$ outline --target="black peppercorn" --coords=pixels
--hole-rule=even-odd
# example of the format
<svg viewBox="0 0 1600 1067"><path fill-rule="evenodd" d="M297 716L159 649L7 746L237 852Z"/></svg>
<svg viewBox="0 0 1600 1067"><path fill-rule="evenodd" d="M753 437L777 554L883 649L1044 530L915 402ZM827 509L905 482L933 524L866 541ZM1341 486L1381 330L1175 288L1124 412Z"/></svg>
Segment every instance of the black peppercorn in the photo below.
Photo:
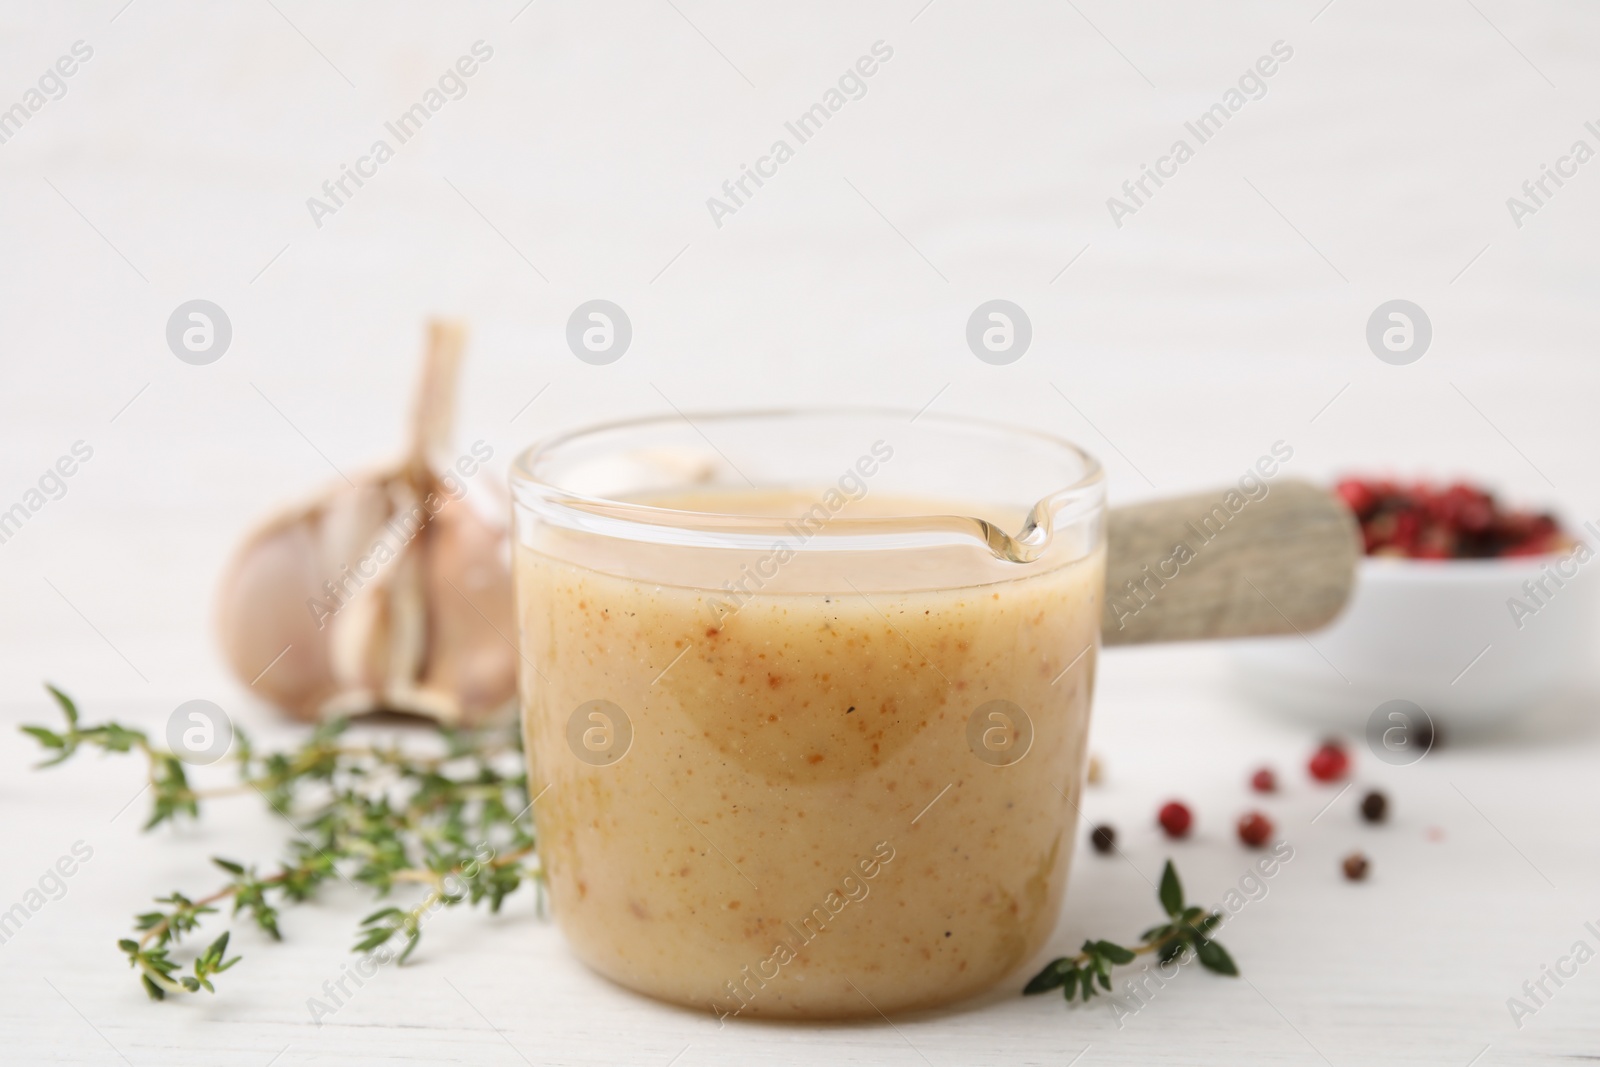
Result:
<svg viewBox="0 0 1600 1067"><path fill-rule="evenodd" d="M1111 825L1098 825L1091 833L1091 842L1097 852L1104 854L1111 852L1115 846L1115 832Z"/></svg>
<svg viewBox="0 0 1600 1067"><path fill-rule="evenodd" d="M1362 817L1369 823L1380 823L1386 820L1387 812L1387 797L1381 792L1375 790L1367 793L1361 804Z"/></svg>

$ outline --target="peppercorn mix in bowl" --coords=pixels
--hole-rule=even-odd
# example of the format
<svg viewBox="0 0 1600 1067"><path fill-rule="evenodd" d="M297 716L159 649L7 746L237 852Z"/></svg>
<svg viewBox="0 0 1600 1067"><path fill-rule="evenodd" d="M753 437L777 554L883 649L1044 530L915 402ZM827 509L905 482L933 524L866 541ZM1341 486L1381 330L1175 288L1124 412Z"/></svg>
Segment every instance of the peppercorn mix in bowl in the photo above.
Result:
<svg viewBox="0 0 1600 1067"><path fill-rule="evenodd" d="M1574 529L1551 512L1508 507L1488 489L1462 481L1446 485L1355 477L1339 480L1336 491L1360 521L1364 555L1355 592L1342 615L1317 634L1239 642L1233 653L1242 687L1261 704L1286 715L1324 725L1360 729L1379 706L1392 699L1415 703L1435 722L1457 728L1485 727L1524 715L1585 684L1600 638L1600 567L1591 567L1600 530L1592 521Z"/></svg>

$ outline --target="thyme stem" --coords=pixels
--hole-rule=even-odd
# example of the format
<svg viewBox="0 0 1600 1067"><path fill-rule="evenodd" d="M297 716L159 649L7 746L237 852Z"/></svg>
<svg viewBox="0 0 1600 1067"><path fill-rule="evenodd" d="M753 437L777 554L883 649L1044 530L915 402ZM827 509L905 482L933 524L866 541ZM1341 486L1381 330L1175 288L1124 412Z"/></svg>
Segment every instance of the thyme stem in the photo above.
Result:
<svg viewBox="0 0 1600 1067"><path fill-rule="evenodd" d="M382 899L400 885L426 885L424 897L411 908L384 907L361 921L355 951L368 952L398 937L405 944L397 959L402 963L418 945L423 922L437 907L486 903L493 912L524 884L531 884L542 908L542 873L537 863L525 772L517 731L465 732L432 726L430 741L443 743L444 752L417 752L398 745L357 745L341 741L348 724L340 720L319 726L292 751L257 754L242 731L234 727L234 785L193 789L183 760L152 743L143 732L114 722L84 725L74 702L57 688L47 687L67 721L64 731L35 725L22 728L47 751L46 766L60 764L86 748L143 755L153 799L146 830L186 817L199 818L201 802L254 793L293 824L300 835L277 870L267 875L227 858L211 860L231 877L224 886L194 900L176 891L134 919L137 936L117 942L149 995L159 1001L169 993L213 991L212 978L239 961L225 957L231 929L190 960L191 973L182 974L173 947L230 901L232 916L246 915L272 939L281 939L280 906L309 900L324 882L336 877L363 884Z"/></svg>

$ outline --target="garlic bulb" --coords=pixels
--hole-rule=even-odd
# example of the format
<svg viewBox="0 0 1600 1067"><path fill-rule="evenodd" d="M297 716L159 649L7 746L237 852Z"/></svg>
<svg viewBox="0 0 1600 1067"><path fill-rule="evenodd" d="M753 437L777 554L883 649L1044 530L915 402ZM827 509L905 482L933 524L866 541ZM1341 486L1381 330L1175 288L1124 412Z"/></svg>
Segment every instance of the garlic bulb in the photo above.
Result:
<svg viewBox="0 0 1600 1067"><path fill-rule="evenodd" d="M467 478L493 453L482 441L451 464L441 460L453 420L455 381L465 335L458 324L430 323L428 352L417 399L410 454L399 464L344 485L272 519L247 537L221 582L218 618L222 648L236 676L296 718L310 721L382 710L419 714L453 725L479 722L507 705L516 683L512 589L505 530L483 519L464 498Z"/></svg>

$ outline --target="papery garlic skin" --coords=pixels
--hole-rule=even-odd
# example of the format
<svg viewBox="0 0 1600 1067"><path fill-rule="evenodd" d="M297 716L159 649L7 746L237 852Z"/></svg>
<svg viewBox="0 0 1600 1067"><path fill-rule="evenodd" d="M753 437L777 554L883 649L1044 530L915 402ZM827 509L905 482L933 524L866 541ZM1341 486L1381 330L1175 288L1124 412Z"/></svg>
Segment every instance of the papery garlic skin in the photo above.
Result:
<svg viewBox="0 0 1600 1067"><path fill-rule="evenodd" d="M464 337L459 327L434 323L415 422L412 453L402 464L342 486L265 524L245 540L221 583L217 624L225 654L237 677L293 716L306 721L385 710L423 715L451 725L474 723L508 707L515 690L512 591L506 531L474 511L461 480L435 473L442 442L449 434L454 377ZM493 455L481 442L453 468L458 473Z"/></svg>

